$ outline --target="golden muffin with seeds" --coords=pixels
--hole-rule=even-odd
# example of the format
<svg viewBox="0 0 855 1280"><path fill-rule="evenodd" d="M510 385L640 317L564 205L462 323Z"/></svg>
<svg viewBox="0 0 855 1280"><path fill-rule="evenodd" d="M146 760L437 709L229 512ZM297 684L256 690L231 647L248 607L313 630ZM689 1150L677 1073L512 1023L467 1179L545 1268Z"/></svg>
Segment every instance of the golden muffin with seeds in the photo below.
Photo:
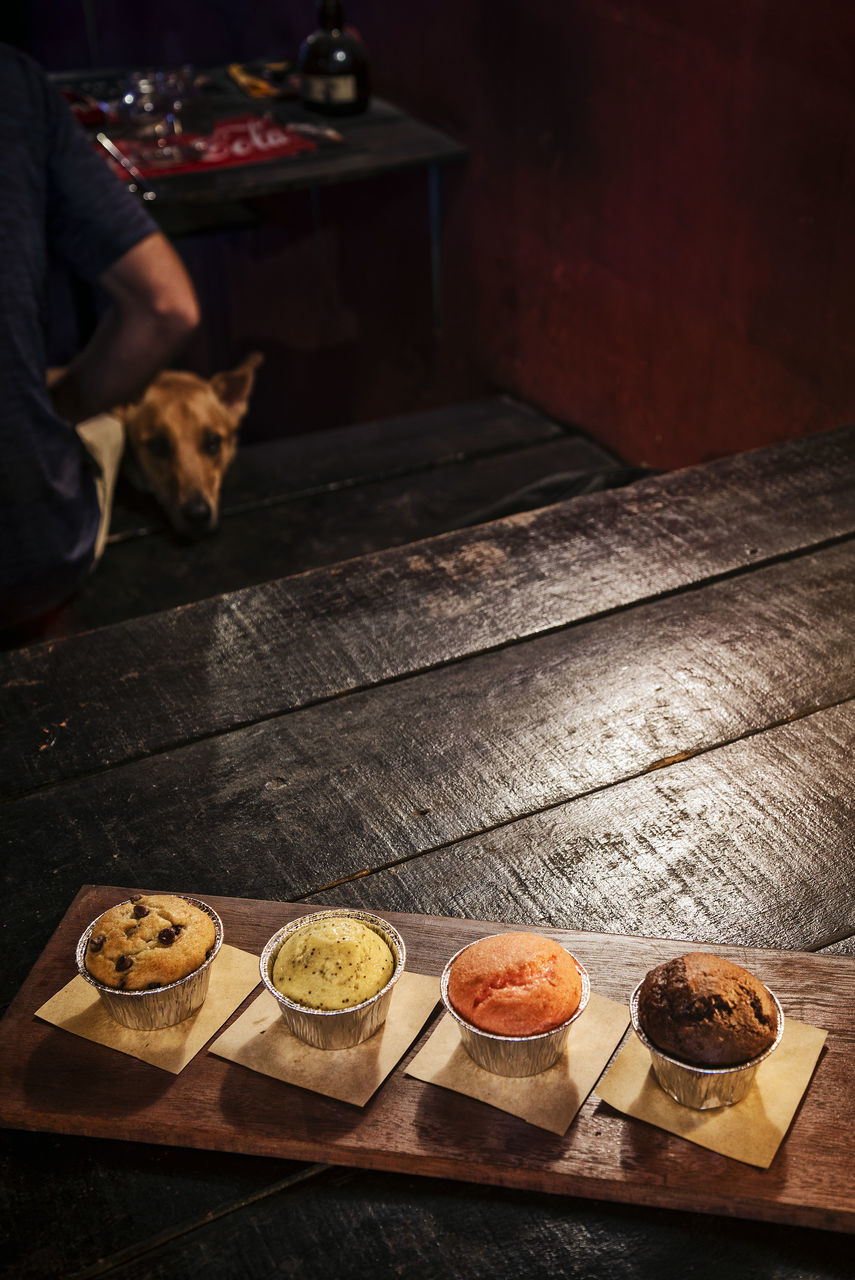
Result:
<svg viewBox="0 0 855 1280"><path fill-rule="evenodd" d="M272 984L285 997L306 1008L330 1011L352 1008L373 997L386 986L395 971L396 959L386 941L372 928L358 919L344 916L326 917L309 922L288 937L278 952L272 970Z"/></svg>

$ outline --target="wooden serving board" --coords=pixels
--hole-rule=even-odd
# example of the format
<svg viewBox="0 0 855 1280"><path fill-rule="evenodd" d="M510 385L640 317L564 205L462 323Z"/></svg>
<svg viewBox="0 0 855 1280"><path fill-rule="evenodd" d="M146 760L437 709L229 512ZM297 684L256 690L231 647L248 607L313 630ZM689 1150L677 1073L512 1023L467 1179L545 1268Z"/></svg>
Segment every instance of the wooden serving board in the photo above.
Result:
<svg viewBox="0 0 855 1280"><path fill-rule="evenodd" d="M79 934L100 911L138 889L84 885L0 1025L0 1122L8 1127L203 1148L403 1172L587 1197L855 1232L855 1161L852 1157L852 1116L855 1111L855 1001L855 959L721 946L716 951L748 967L773 988L790 1016L830 1032L813 1078L789 1132L769 1170L760 1170L709 1152L641 1122L623 1117L591 1094L567 1134L558 1138L483 1104L405 1076L404 1061L363 1110L267 1078L203 1051L177 1078L36 1020L34 1011L74 975L74 947ZM589 969L593 991L623 1001L652 965L699 946L692 943L549 929ZM392 921L405 938L411 970L438 975L448 957L472 938L514 927L487 922L386 912L378 904L364 903ZM227 941L258 954L276 928L308 910L301 905L204 895L222 917ZM432 1020L408 1058L436 1025Z"/></svg>

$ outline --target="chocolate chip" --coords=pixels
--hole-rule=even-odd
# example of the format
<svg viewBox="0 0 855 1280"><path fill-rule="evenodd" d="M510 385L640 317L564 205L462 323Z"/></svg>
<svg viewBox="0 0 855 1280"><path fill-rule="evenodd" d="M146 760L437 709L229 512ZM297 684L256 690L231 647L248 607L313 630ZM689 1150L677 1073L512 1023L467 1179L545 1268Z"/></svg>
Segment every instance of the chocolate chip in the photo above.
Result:
<svg viewBox="0 0 855 1280"><path fill-rule="evenodd" d="M158 939L163 946L171 946L175 940L176 936L172 928L163 928L158 935Z"/></svg>
<svg viewBox="0 0 855 1280"><path fill-rule="evenodd" d="M150 911L140 903L136 903L133 908L133 913L136 919L140 919L148 915Z"/></svg>
<svg viewBox="0 0 855 1280"><path fill-rule="evenodd" d="M115 968L117 972L124 972L128 970L132 967L133 961L131 957L126 955L123 955L118 957L115 963Z"/></svg>
<svg viewBox="0 0 855 1280"><path fill-rule="evenodd" d="M99 952L102 948L106 940L105 935L91 935L89 942L89 950L95 953Z"/></svg>
<svg viewBox="0 0 855 1280"><path fill-rule="evenodd" d="M134 902L138 902L141 898L142 897L141 893L136 895L132 895L130 899L130 901Z"/></svg>
<svg viewBox="0 0 855 1280"><path fill-rule="evenodd" d="M177 937L181 930L183 926L180 924L176 923L172 925L172 930L176 937Z"/></svg>

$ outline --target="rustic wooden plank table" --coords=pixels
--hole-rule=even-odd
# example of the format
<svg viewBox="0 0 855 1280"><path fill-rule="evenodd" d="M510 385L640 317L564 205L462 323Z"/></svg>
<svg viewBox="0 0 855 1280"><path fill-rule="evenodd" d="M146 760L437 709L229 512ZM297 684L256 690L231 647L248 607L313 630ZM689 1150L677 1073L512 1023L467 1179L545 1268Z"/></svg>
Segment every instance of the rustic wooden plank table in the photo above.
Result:
<svg viewBox="0 0 855 1280"><path fill-rule="evenodd" d="M167 887L225 898L371 906L389 911L576 931L612 938L686 939L712 947L770 948L770 963L806 973L799 1006L816 1019L855 970L855 868L851 856L855 771L855 429L846 428L399 548L69 639L0 655L5 916L2 938L2 1004L60 962L65 916L83 885ZM406 1274L441 1277L575 1274L844 1277L854 1205L850 1171L841 1178L835 1215L778 1214L775 1222L721 1213L732 1161L687 1153L677 1138L610 1116L608 1152L632 1180L654 1155L650 1184L674 1184L706 1158L716 1208L651 1191L647 1203L611 1203L613 1190L568 1195L457 1179L440 1151L431 1174L341 1167L300 1147L301 1161L192 1149L149 1126L148 1111L170 1087L158 1078L137 1106L131 1087L142 1069L55 1033L56 1077L101 1057L114 1118L126 1108L127 1142L39 1129L45 1081L27 1061L18 1000L0 1037L4 1069L33 1112L5 1135L3 1194L8 1275L162 1276L207 1269L213 1276ZM842 1009L826 1061L843 1080L855 1045ZM487 1107L452 1107L497 1142ZM526 1126L503 1123L495 1129L518 1155ZM786 1143L765 1184L786 1181ZM418 1142L428 1142L434 1121L425 1109Z"/></svg>

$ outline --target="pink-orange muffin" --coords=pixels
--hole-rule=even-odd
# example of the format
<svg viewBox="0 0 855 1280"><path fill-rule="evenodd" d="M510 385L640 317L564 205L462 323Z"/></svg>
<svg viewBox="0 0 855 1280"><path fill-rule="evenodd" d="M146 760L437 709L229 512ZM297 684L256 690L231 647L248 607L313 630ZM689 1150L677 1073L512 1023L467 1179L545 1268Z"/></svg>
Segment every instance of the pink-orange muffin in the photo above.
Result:
<svg viewBox="0 0 855 1280"><path fill-rule="evenodd" d="M513 1036L537 1035L549 1031L565 1022L576 1011L582 996L582 978L576 961L563 947L548 938L525 932L516 932L484 938L466 948L452 964L448 981L448 998L459 1015L473 1026L493 1034Z"/></svg>

